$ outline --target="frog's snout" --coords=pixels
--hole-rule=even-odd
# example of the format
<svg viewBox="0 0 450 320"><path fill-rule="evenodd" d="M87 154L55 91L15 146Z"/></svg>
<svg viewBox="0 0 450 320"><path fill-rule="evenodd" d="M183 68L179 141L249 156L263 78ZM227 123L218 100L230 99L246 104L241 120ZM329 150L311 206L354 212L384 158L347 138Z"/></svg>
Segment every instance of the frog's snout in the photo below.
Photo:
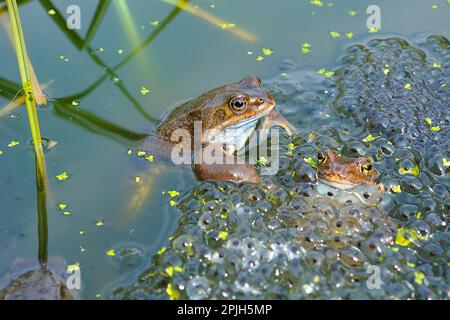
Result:
<svg viewBox="0 0 450 320"><path fill-rule="evenodd" d="M267 92L267 96L271 104L272 103L274 106L276 102L274 96L269 92Z"/></svg>
<svg viewBox="0 0 450 320"><path fill-rule="evenodd" d="M263 105L265 101L264 100L263 98L257 98L255 101L255 105L258 106Z"/></svg>

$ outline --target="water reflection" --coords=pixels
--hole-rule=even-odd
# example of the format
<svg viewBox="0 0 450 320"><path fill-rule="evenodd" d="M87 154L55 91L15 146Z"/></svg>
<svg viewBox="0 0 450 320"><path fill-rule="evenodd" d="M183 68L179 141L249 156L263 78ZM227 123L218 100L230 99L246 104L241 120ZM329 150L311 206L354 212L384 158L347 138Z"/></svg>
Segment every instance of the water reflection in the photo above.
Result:
<svg viewBox="0 0 450 320"><path fill-rule="evenodd" d="M158 122L159 120L149 115L136 99L119 79L117 70L124 66L153 41L170 23L179 14L183 7L189 0L180 0L178 5L174 7L153 32L145 39L130 51L121 62L112 67L108 66L96 53L95 49L90 46L90 43L98 29L103 19L111 1L110 0L100 1L97 7L86 36L84 39L75 31L67 28L65 18L49 0L38 0L46 11L54 10L54 14L49 16L59 29L66 35L68 40L80 51L86 50L93 62L100 66L105 72L103 75L82 91L65 97L61 97L52 99L55 114L65 120L69 121L90 132L107 137L117 142L124 141L119 138L135 141L145 138L146 134L133 132L101 117L90 112L72 108L71 102L82 98L88 95L94 91L107 79L113 79L116 86L121 93L128 99L139 114L153 124ZM9 100L13 99L16 94L20 89L20 85L9 80L0 77L0 95ZM21 1L19 5L24 5L27 1Z"/></svg>

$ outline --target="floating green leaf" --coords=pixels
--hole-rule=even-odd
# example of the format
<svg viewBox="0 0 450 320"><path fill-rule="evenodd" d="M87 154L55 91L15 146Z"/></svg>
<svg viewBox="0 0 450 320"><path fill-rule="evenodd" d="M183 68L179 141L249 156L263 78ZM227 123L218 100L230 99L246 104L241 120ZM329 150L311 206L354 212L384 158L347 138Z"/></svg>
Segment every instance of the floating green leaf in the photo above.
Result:
<svg viewBox="0 0 450 320"><path fill-rule="evenodd" d="M418 239L417 233L414 229L400 228L397 231L396 240L395 238L395 243L400 246L409 246L411 242L412 242Z"/></svg>
<svg viewBox="0 0 450 320"><path fill-rule="evenodd" d="M377 139L381 137L382 136L374 136L371 134L369 134L369 135L365 137L362 141L368 143L372 142Z"/></svg>
<svg viewBox="0 0 450 320"><path fill-rule="evenodd" d="M313 159L312 157L308 157L307 159L306 157L306 161L311 167L316 168L317 168L317 164Z"/></svg>
<svg viewBox="0 0 450 320"><path fill-rule="evenodd" d="M66 272L71 274L72 273L80 270L80 263L78 262L76 263L67 265L66 270Z"/></svg>
<svg viewBox="0 0 450 320"><path fill-rule="evenodd" d="M157 255L162 255L167 249L166 245L165 247L164 245L157 253Z"/></svg>
<svg viewBox="0 0 450 320"><path fill-rule="evenodd" d="M301 45L301 51L303 54L307 54L311 53L311 49L309 49L313 46L309 43L306 42Z"/></svg>
<svg viewBox="0 0 450 320"><path fill-rule="evenodd" d="M221 29L225 29L234 28L236 25L233 23L221 23L223 24L219 24L219 26Z"/></svg>
<svg viewBox="0 0 450 320"><path fill-rule="evenodd" d="M335 31L331 31L330 34L332 38L337 38L341 37L340 33L339 33Z"/></svg>
<svg viewBox="0 0 450 320"><path fill-rule="evenodd" d="M169 190L168 192L170 196L171 197L175 197L177 196L181 194L177 191L175 190Z"/></svg>
<svg viewBox="0 0 450 320"><path fill-rule="evenodd" d="M174 287L170 282L167 286L166 291L166 292L168 295L170 300L178 300L180 298L180 294Z"/></svg>
<svg viewBox="0 0 450 320"><path fill-rule="evenodd" d="M165 271L170 277L173 277L174 273L175 272L179 272L179 273L183 271L183 268L178 266L170 266L166 268Z"/></svg>
<svg viewBox="0 0 450 320"><path fill-rule="evenodd" d="M323 6L323 4L321 0L310 0L310 3L313 5L319 6Z"/></svg>
<svg viewBox="0 0 450 320"><path fill-rule="evenodd" d="M227 231L220 231L219 234L219 238L220 238L225 241L227 238L229 234Z"/></svg>
<svg viewBox="0 0 450 320"><path fill-rule="evenodd" d="M420 171L419 167L417 166L412 167L414 168L408 169L401 167L399 169L399 173L403 175L408 174L410 174L416 177L419 175Z"/></svg>
<svg viewBox="0 0 450 320"><path fill-rule="evenodd" d="M261 50L264 55L269 56L273 54L273 50L266 48L262 48Z"/></svg>
<svg viewBox="0 0 450 320"><path fill-rule="evenodd" d="M140 90L141 95L145 95L149 93L150 91L149 89L144 86L142 86Z"/></svg>
<svg viewBox="0 0 450 320"><path fill-rule="evenodd" d="M260 164L264 164L263 165L268 163L268 159L266 157L262 156L261 155L258 159L258 163Z"/></svg>
<svg viewBox="0 0 450 320"><path fill-rule="evenodd" d="M60 181L64 181L68 179L69 179L69 174L65 171L61 173L56 176L56 179Z"/></svg>
<svg viewBox="0 0 450 320"><path fill-rule="evenodd" d="M425 280L425 274L418 270L416 270L414 271L415 279L415 283L420 284L418 285L422 285L423 283L424 278Z"/></svg>
<svg viewBox="0 0 450 320"><path fill-rule="evenodd" d="M444 167L449 167L450 165L450 160L448 160L445 158L443 158L442 161Z"/></svg>
<svg viewBox="0 0 450 320"><path fill-rule="evenodd" d="M430 129L431 131L436 132L440 131L441 129L441 127L439 126L432 126Z"/></svg>

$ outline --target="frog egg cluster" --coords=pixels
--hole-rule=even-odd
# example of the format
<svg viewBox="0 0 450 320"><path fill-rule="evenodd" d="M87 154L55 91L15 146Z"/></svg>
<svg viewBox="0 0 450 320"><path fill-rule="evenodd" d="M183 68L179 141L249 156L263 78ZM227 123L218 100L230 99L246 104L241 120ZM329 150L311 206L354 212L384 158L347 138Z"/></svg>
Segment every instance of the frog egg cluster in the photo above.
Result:
<svg viewBox="0 0 450 320"><path fill-rule="evenodd" d="M448 228L450 173L449 123L450 119L450 43L440 35L417 39L416 47L399 38L369 41L366 45L350 46L342 60L342 67L336 71L334 76L324 80L305 72L291 72L283 66L287 76L278 77L267 84L288 117L302 130L291 139L293 147L281 158L279 174L264 178L258 186L227 183L199 183L179 199L180 221L165 250L154 255L149 267L133 285L119 288L112 293L113 298L203 299L218 298L334 299L365 298L390 299L446 299L450 291L448 262L450 235ZM356 188L351 198L343 192L324 188L318 180L314 161L318 150L332 148L347 157L370 156L385 188L382 198L376 189L364 187ZM379 270L380 286L375 288L368 285L373 267ZM299 106L309 112L298 112Z"/></svg>

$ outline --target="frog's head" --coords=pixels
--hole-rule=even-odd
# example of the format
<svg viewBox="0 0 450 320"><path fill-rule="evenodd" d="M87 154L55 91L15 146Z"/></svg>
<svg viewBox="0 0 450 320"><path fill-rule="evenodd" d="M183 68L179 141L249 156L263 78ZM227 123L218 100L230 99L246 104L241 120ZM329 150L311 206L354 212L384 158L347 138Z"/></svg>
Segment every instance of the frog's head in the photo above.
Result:
<svg viewBox="0 0 450 320"><path fill-rule="evenodd" d="M235 145L236 149L240 149L255 128L259 120L273 110L275 106L275 101L272 95L268 92L261 88L261 80L255 76L249 76L236 83L229 84L219 88L214 89L208 92L208 99L204 102L201 110L204 134L202 141L212 143L226 143Z"/></svg>
<svg viewBox="0 0 450 320"><path fill-rule="evenodd" d="M378 176L377 170L375 168L372 164L370 158L361 156L355 159L352 159L341 157L333 150L330 149L322 152L318 152L317 156L318 172L319 178L325 183L339 189L349 189L361 184L374 184Z"/></svg>

